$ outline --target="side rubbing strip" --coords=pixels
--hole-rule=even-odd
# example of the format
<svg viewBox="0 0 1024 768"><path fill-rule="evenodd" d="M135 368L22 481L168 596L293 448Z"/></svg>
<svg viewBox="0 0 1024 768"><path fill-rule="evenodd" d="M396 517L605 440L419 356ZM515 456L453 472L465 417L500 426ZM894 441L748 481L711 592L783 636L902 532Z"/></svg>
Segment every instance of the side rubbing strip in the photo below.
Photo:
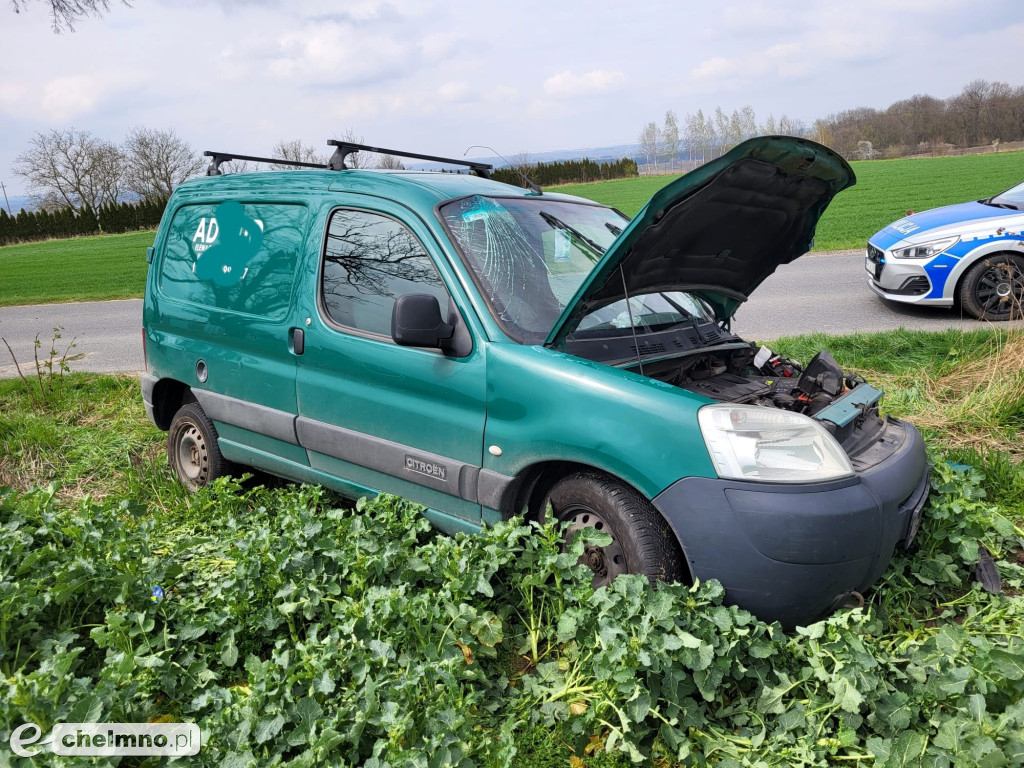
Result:
<svg viewBox="0 0 1024 768"><path fill-rule="evenodd" d="M473 465L406 446L402 444L299 416L296 423L299 444L307 449L446 493L452 496L476 503L476 476L480 469Z"/></svg>
<svg viewBox="0 0 1024 768"><path fill-rule="evenodd" d="M487 508L497 510L503 510L503 503L505 494L516 478L485 469L481 469L477 481L477 497L481 505Z"/></svg>
<svg viewBox="0 0 1024 768"><path fill-rule="evenodd" d="M252 431L292 444L298 444L295 423L297 417L293 414L204 390L193 388L192 392L205 412L211 419Z"/></svg>

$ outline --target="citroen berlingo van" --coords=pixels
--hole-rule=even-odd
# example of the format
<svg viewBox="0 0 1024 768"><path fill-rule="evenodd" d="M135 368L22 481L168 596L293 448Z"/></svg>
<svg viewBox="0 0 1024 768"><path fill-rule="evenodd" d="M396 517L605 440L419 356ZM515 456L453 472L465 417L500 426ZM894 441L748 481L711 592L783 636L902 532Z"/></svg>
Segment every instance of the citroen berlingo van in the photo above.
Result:
<svg viewBox="0 0 1024 768"><path fill-rule="evenodd" d="M445 532L472 531L514 515L556 516L575 530L592 527L611 536L584 553L598 586L626 572L664 580L719 579L729 600L767 620L802 624L858 599L886 569L896 546L911 545L929 489L924 442L913 425L879 413L880 390L841 369L825 351L803 367L729 331L733 313L768 275L810 249L817 221L834 196L855 182L849 164L826 147L790 136L754 138L658 191L634 219L585 199L506 185L487 178L490 166L466 162L473 174L348 169L345 156L361 149L430 160L438 158L339 142L329 166L267 173L221 174L221 162L245 156L213 152L209 176L184 183L172 194L151 250L143 319L147 370L140 381L147 412L168 434L169 461L183 485L195 490L227 472L250 467L297 481L322 484L352 497L388 491L423 505L429 521Z"/></svg>

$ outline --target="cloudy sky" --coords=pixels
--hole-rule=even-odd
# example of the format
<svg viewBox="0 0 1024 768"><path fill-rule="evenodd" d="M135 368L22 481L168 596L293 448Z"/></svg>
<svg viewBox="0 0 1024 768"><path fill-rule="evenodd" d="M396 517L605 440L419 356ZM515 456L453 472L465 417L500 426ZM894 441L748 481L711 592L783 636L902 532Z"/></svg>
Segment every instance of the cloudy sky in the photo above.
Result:
<svg viewBox="0 0 1024 768"><path fill-rule="evenodd" d="M14 195L24 192L23 182L11 174L11 163L35 132L74 126L118 142L131 125L174 129L197 148L264 154L280 139L298 138L319 145L348 128L375 145L458 157L473 144L491 145L504 154L634 143L642 125L672 108L678 115L719 106L728 111L751 104L759 119L786 114L807 121L853 106L882 107L920 92L947 98L975 78L1024 84L1024 23L1019 0L839 0L718 0L714 2L522 0L512 3L416 0L135 0L131 9L116 4L105 18L80 21L74 33L52 34L45 3L36 2L17 16L0 0L0 178Z"/></svg>

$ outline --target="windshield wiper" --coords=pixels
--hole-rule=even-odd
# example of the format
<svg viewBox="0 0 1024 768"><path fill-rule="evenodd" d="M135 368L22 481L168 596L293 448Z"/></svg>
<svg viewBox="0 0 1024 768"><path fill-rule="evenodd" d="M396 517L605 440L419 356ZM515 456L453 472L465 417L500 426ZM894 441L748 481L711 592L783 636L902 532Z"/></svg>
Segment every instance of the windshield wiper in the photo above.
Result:
<svg viewBox="0 0 1024 768"><path fill-rule="evenodd" d="M563 229L579 239L598 254L603 254L606 249L602 247L592 240L574 228L566 224L556 217L544 211L538 213L551 227L558 229Z"/></svg>
<svg viewBox="0 0 1024 768"><path fill-rule="evenodd" d="M674 308L685 318L689 321L689 324L697 336L702 346L707 346L709 342L707 338L699 327L699 322L696 316L685 309L667 295L662 292L661 297Z"/></svg>

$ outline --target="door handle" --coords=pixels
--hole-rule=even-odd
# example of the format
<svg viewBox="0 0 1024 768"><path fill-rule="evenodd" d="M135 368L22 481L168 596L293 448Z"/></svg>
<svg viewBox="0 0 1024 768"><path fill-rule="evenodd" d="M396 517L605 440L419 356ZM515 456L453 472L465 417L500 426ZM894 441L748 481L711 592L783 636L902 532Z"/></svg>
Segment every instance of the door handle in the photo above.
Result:
<svg viewBox="0 0 1024 768"><path fill-rule="evenodd" d="M304 352L304 330L300 328L291 328L289 341L290 351L296 355L302 355Z"/></svg>

